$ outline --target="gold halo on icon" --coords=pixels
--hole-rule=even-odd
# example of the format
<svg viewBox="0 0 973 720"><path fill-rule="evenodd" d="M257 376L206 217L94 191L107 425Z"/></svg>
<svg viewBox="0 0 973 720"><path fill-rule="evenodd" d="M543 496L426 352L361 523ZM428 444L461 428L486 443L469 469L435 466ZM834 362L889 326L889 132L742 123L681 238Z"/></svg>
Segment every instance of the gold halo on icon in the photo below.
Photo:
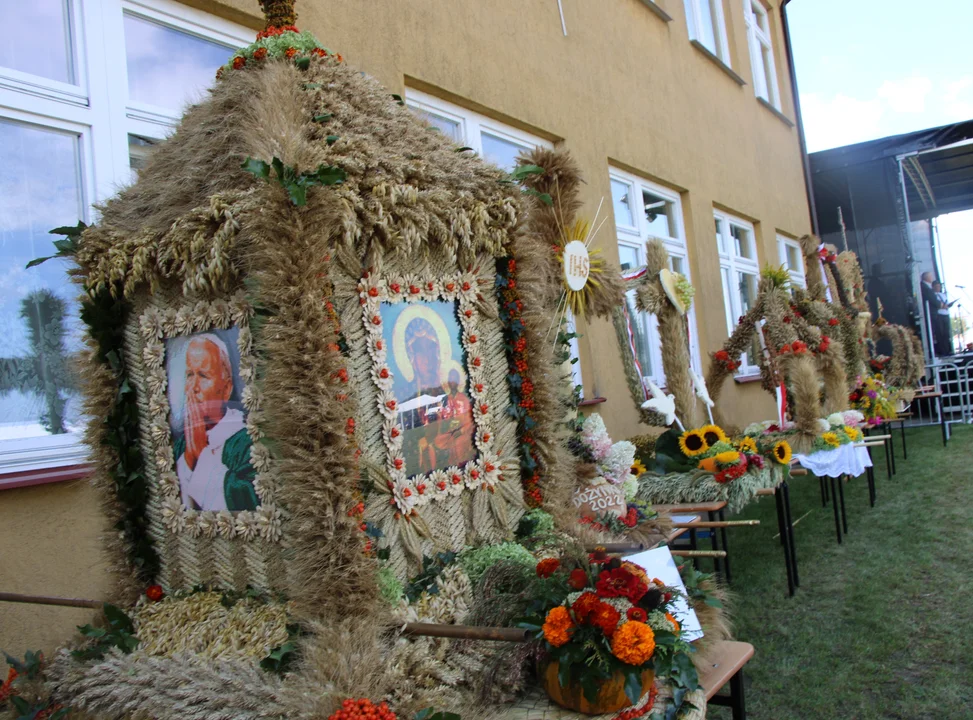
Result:
<svg viewBox="0 0 973 720"><path fill-rule="evenodd" d="M392 347L396 365L396 371L408 382L412 382L414 378L414 370L407 353L405 341L406 330L410 322L417 318L421 318L430 323L436 334L439 343L440 359L440 380L445 386L448 375L448 370L453 368L452 351L452 340L445 323L441 316L428 306L420 304L414 304L406 308L398 317L393 328L392 337ZM461 379L466 377L460 365Z"/></svg>

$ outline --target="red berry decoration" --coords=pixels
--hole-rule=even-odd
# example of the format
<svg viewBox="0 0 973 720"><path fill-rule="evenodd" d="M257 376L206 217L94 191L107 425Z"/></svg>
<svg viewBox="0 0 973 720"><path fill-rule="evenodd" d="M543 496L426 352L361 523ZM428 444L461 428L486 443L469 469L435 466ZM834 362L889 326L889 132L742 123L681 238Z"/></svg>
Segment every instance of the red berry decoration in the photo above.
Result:
<svg viewBox="0 0 973 720"><path fill-rule="evenodd" d="M164 596L164 592L162 586L155 584L148 587L145 592L146 597L153 602L159 602Z"/></svg>

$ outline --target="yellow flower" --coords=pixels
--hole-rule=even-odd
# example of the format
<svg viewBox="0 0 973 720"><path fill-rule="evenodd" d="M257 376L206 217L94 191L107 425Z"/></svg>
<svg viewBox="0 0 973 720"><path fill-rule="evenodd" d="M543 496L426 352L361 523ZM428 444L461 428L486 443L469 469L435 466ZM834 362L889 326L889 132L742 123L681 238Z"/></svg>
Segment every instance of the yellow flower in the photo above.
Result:
<svg viewBox="0 0 973 720"><path fill-rule="evenodd" d="M842 444L838 436L835 432L828 432L821 436L822 440L828 445L833 448L837 448Z"/></svg>
<svg viewBox="0 0 973 720"><path fill-rule="evenodd" d="M791 462L792 454L791 447L784 439L776 443L773 447L773 458L779 463L783 465L787 465Z"/></svg>
<svg viewBox="0 0 973 720"><path fill-rule="evenodd" d="M752 437L744 437L736 444L738 451L750 454L757 454L758 450L756 442Z"/></svg>
<svg viewBox="0 0 973 720"><path fill-rule="evenodd" d="M862 432L857 428L848 426L844 426L843 430L848 437L851 441L856 442L860 441L863 437Z"/></svg>
<svg viewBox="0 0 973 720"><path fill-rule="evenodd" d="M631 474L636 476L640 476L648 471L647 469L640 459L635 459L631 467Z"/></svg>
<svg viewBox="0 0 973 720"><path fill-rule="evenodd" d="M729 441L723 429L713 423L702 427L698 430L702 435L708 447L711 447L718 442L728 443Z"/></svg>
<svg viewBox="0 0 973 720"><path fill-rule="evenodd" d="M694 457L706 452L709 448L709 446L704 438L701 430L690 430L684 432L679 439L679 446L684 455L688 457Z"/></svg>
<svg viewBox="0 0 973 720"><path fill-rule="evenodd" d="M740 453L736 451L727 451L715 455L714 460L720 464L736 464L740 459Z"/></svg>

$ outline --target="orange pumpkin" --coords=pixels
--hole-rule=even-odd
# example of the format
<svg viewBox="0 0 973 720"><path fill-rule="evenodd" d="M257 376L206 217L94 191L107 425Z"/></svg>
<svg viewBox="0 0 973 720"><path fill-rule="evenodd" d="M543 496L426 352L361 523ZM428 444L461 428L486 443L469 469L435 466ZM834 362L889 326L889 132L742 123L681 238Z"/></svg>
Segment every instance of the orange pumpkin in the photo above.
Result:
<svg viewBox="0 0 973 720"><path fill-rule="evenodd" d="M589 702L585 697L580 683L572 683L565 687L561 686L558 676L559 664L556 660L538 668L542 686L552 701L562 707L578 712L591 715L598 715L616 712L632 705L624 691L625 677L621 672L617 672L610 678L601 682L598 695L594 702ZM652 669L646 669L641 672L643 698L651 689L654 681L654 673Z"/></svg>

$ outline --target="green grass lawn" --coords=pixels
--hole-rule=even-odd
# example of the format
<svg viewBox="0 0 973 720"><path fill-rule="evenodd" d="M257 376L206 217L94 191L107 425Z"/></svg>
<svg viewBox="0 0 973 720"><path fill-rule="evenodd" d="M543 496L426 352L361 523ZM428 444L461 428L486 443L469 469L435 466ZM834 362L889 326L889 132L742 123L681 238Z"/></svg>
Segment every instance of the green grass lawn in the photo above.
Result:
<svg viewBox="0 0 973 720"><path fill-rule="evenodd" d="M973 427L956 425L947 449L942 448L939 426L908 430L909 459L903 462L900 436L896 432L897 474L888 480L883 453L874 453L878 501L871 509L864 475L844 486L849 532L841 546L836 543L833 510L822 507L818 480L812 476L791 479L792 518L801 520L795 531L801 585L793 599L788 597L782 547L775 539L777 524L774 498L760 498L738 517L760 519L760 527L731 529L730 541L735 602L733 613L736 638L754 644L756 655L746 667L748 717L753 720L818 719L973 719L973 475ZM709 718L731 718L729 710L710 706Z"/></svg>

